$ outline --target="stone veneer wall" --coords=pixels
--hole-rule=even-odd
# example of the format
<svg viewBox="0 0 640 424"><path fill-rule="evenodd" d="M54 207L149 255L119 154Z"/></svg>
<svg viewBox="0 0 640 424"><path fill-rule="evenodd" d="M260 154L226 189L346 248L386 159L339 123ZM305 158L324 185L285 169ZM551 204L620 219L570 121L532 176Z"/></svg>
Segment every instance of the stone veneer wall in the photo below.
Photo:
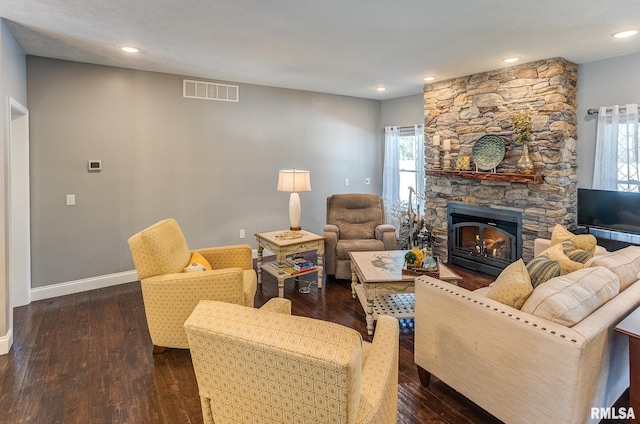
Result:
<svg viewBox="0 0 640 424"><path fill-rule="evenodd" d="M533 135L528 147L537 171L544 174L544 182L540 184L490 181L426 175L425 220L434 230L436 255L447 259L447 202L459 202L489 207L521 211L523 215L523 257L526 262L533 257L533 240L538 237L549 238L551 230L558 223L572 228L576 223L577 169L576 154L576 99L577 65L560 58L554 58L431 84L424 85L425 141L425 167L427 171L433 169L434 155L431 136L438 134L442 140L451 139L452 167L458 155L470 156L475 142L484 134L496 134L505 137L506 154L503 161L497 168L497 172L515 173L522 146L512 141L512 116L516 111L530 107L532 111Z"/></svg>

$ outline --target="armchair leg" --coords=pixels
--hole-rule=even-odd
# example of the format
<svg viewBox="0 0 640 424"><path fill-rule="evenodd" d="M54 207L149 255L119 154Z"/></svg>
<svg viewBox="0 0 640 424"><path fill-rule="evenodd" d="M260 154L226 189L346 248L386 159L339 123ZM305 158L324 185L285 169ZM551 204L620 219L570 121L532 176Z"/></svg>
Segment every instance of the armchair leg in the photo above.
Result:
<svg viewBox="0 0 640 424"><path fill-rule="evenodd" d="M419 366L417 366L418 373L421 384L425 387L429 386L431 377L431 373L427 371Z"/></svg>
<svg viewBox="0 0 640 424"><path fill-rule="evenodd" d="M165 347L153 345L153 354L160 354L164 353L165 349Z"/></svg>

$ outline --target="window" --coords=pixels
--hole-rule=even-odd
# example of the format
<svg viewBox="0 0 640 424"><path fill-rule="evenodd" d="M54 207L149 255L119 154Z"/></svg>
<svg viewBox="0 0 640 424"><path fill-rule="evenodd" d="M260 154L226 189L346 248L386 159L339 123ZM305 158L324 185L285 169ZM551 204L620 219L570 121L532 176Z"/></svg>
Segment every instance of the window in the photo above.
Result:
<svg viewBox="0 0 640 424"><path fill-rule="evenodd" d="M638 104L629 104L625 106L615 106L608 108L602 107L598 112L598 123L593 188L619 191L640 192L640 146L638 140L639 133L638 128Z"/></svg>
<svg viewBox="0 0 640 424"><path fill-rule="evenodd" d="M424 197L424 134L422 125L417 125L410 127L385 127L385 150L383 176L383 196L387 210L391 211L394 205L398 206L405 202L405 208L409 198L410 186L419 197ZM415 207L419 203L414 194L411 200Z"/></svg>
<svg viewBox="0 0 640 424"><path fill-rule="evenodd" d="M417 191L419 186L424 186L424 184L418 185L418 179L417 168L421 167L424 168L424 158L420 164L418 151L419 147L417 142L414 128L401 128L399 136L399 160L398 164L399 174L399 201L409 202L409 186L416 190L422 197L424 193ZM417 203L414 195L412 199L414 203Z"/></svg>
<svg viewBox="0 0 640 424"><path fill-rule="evenodd" d="M637 123L634 125L619 125L617 137L617 150L618 154L617 163L618 166L617 185L617 191L627 191L640 192L639 163L638 128Z"/></svg>

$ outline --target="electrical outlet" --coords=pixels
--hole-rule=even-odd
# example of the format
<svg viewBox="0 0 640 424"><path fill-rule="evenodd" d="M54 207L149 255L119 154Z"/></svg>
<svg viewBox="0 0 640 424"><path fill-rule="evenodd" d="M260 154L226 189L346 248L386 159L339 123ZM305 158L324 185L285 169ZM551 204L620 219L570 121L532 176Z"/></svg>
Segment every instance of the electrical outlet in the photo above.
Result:
<svg viewBox="0 0 640 424"><path fill-rule="evenodd" d="M368 176L367 178L365 178L364 182L366 185L370 184L371 180Z"/></svg>
<svg viewBox="0 0 640 424"><path fill-rule="evenodd" d="M349 179L345 179L345 186L349 186Z"/></svg>
<svg viewBox="0 0 640 424"><path fill-rule="evenodd" d="M66 205L71 206L75 205L76 200L75 198L75 194L70 194L66 195Z"/></svg>
<svg viewBox="0 0 640 424"><path fill-rule="evenodd" d="M244 239L245 237L245 229L240 229L239 233L239 237L240 239Z"/></svg>

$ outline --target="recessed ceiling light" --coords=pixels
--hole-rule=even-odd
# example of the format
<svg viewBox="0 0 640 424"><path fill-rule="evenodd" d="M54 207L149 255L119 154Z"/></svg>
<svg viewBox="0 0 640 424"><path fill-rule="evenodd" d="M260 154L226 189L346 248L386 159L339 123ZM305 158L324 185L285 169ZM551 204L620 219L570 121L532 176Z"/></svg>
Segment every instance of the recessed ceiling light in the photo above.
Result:
<svg viewBox="0 0 640 424"><path fill-rule="evenodd" d="M518 61L521 59L518 57L510 57L503 59L503 62L508 63L513 63Z"/></svg>
<svg viewBox="0 0 640 424"><path fill-rule="evenodd" d="M610 35L612 36L612 37L620 39L623 38L627 38L635 35L638 34L638 30L627 30L625 31L618 32Z"/></svg>
<svg viewBox="0 0 640 424"><path fill-rule="evenodd" d="M428 77L424 77L424 81L432 81L436 79L436 77L434 76L426 76Z"/></svg>
<svg viewBox="0 0 640 424"><path fill-rule="evenodd" d="M121 50L128 53L138 53L142 50L140 48L132 46L120 46Z"/></svg>
<svg viewBox="0 0 640 424"><path fill-rule="evenodd" d="M383 87L379 86L381 87L376 87L376 91L377 91L381 92L386 91L386 87Z"/></svg>

